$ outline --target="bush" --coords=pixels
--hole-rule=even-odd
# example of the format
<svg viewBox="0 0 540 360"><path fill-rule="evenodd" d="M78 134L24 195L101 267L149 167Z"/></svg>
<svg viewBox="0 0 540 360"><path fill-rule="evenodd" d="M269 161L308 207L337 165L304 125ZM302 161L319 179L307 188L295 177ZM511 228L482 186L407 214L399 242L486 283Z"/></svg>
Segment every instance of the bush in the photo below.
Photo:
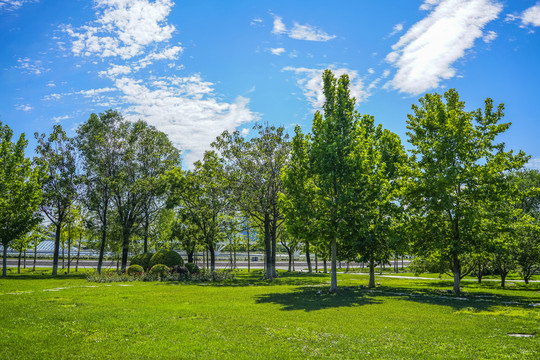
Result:
<svg viewBox="0 0 540 360"><path fill-rule="evenodd" d="M187 263L186 262L185 267L189 270L190 274L196 274L200 272L200 269L197 264L193 263Z"/></svg>
<svg viewBox="0 0 540 360"><path fill-rule="evenodd" d="M146 272L151 267L150 264L150 259L152 258L153 254L154 253L145 253L134 256L131 260L130 263L132 265L140 265Z"/></svg>
<svg viewBox="0 0 540 360"><path fill-rule="evenodd" d="M184 262L181 256L176 252L172 250L165 249L161 249L152 256L149 263L149 267L151 268L157 264L162 264L168 266L169 268L176 265L183 266Z"/></svg>
<svg viewBox="0 0 540 360"><path fill-rule="evenodd" d="M170 268L167 266L163 264L157 264L153 266L152 266L149 272L150 276L151 275L159 276L160 278L164 278L169 275Z"/></svg>
<svg viewBox="0 0 540 360"><path fill-rule="evenodd" d="M143 267L141 265L133 264L135 265L130 265L127 270L127 274L130 275L142 275L144 271Z"/></svg>

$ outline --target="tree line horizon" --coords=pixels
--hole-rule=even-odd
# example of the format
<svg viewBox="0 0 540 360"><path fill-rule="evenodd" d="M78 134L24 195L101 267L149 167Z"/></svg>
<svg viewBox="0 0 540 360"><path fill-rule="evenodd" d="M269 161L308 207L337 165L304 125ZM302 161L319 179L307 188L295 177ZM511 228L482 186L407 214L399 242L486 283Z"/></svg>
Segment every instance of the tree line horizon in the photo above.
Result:
<svg viewBox="0 0 540 360"><path fill-rule="evenodd" d="M523 168L530 157L523 152L506 151L505 144L496 142L497 136L506 131L511 123L502 123L504 104L495 105L487 98L483 108L467 112L456 90L423 95L407 117L407 137L412 149L406 150L398 135L375 123L373 115L360 115L350 94L348 76L335 77L329 69L322 74L325 103L314 115L311 132L306 134L297 125L291 140L283 127L257 124L252 128L258 133L247 140L239 131L224 131L190 170L182 170L180 153L164 133L143 121L127 122L117 110L92 115L77 128L75 137L69 138L60 125L54 125L50 135L35 133L37 156L32 159L25 157L27 142L24 132L17 142L12 142L13 130L0 122L0 237L3 247L3 277L6 273L7 247L27 248L43 237L42 221L47 218L55 235L52 274L57 274L61 237L81 240L83 231L92 235L99 254L97 271L101 274L104 252L113 250L121 254L121 272L126 270L129 253L147 253L152 243L155 248L181 246L186 252L190 263L197 248L208 252L211 271L215 270L216 243L224 240L237 241L240 233L247 233L249 250L250 232L259 234L265 253L265 279L276 278L276 255L278 237L289 253L304 246L308 260L310 251L331 264L330 292L337 291L337 261L366 261L370 270L369 287L375 287L374 272L375 264L384 264L393 255L417 255L416 266L440 272L451 272L454 277L453 293L460 294L460 279L474 271L481 277L487 266L494 266L501 274L503 287L505 275L518 268L527 282L540 267L540 172Z"/></svg>

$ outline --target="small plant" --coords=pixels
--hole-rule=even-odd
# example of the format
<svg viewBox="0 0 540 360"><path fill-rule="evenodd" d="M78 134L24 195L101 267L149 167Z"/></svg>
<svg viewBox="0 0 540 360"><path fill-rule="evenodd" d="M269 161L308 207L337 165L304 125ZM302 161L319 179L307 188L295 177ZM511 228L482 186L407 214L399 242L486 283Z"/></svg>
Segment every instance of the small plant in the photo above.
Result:
<svg viewBox="0 0 540 360"><path fill-rule="evenodd" d="M176 265L183 266L184 262L181 256L176 252L172 250L165 249L161 249L152 256L149 263L149 267L151 268L157 264L161 264L165 265L170 268Z"/></svg>
<svg viewBox="0 0 540 360"><path fill-rule="evenodd" d="M131 265L139 265L145 270L143 271L148 271L150 267L150 260L154 254L152 253L147 253L140 254L133 257L130 262Z"/></svg>
<svg viewBox="0 0 540 360"><path fill-rule="evenodd" d="M128 269L127 270L127 274L130 275L134 276L135 275L142 275L144 272L143 266L135 264L134 265L130 265Z"/></svg>
<svg viewBox="0 0 540 360"><path fill-rule="evenodd" d="M185 267L189 270L190 274L198 274L200 271L200 269L196 263L187 263L186 262Z"/></svg>
<svg viewBox="0 0 540 360"><path fill-rule="evenodd" d="M153 266L152 266L149 272L150 275L158 276L158 277L163 279L167 277L168 276L170 272L170 268L166 265L162 264L157 264Z"/></svg>

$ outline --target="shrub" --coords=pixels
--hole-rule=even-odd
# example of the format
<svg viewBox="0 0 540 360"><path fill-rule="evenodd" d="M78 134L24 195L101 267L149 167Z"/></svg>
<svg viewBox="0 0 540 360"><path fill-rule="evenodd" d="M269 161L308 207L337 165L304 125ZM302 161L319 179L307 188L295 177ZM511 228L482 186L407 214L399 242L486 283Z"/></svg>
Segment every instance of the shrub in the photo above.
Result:
<svg viewBox="0 0 540 360"><path fill-rule="evenodd" d="M200 269L197 264L193 263L187 263L186 262L185 267L189 270L190 274L196 274L200 272Z"/></svg>
<svg viewBox="0 0 540 360"><path fill-rule="evenodd" d="M132 265L139 265L146 271L151 267L150 264L150 259L152 258L153 254L154 253L145 253L134 256L131 260L130 263Z"/></svg>
<svg viewBox="0 0 540 360"><path fill-rule="evenodd" d="M128 267L127 272L128 275L134 275L143 274L144 270L142 266L141 265L133 264Z"/></svg>
<svg viewBox="0 0 540 360"><path fill-rule="evenodd" d="M161 249L152 256L149 263L149 267L151 268L157 264L162 264L167 266L172 267L176 265L183 266L184 262L181 256L176 252L172 250L165 249Z"/></svg>
<svg viewBox="0 0 540 360"><path fill-rule="evenodd" d="M161 277L159 278L164 278L169 275L170 268L166 265L162 264L157 264L153 266L152 266L149 272L150 275L155 275Z"/></svg>

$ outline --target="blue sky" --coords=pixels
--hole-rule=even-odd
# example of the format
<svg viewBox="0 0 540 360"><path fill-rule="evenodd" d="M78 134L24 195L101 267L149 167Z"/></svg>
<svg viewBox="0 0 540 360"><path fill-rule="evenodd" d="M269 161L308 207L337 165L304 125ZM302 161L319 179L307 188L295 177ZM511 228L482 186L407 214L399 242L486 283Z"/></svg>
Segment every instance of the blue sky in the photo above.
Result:
<svg viewBox="0 0 540 360"><path fill-rule="evenodd" d="M29 148L34 149L33 132L50 132L54 124L59 123L70 133L93 112L102 112L110 108L120 110L128 120L144 119L166 133L183 152L185 167L200 158L213 139L223 131L238 129L248 136L255 121L285 126L291 133L297 123L310 132L313 113L323 102L320 73L326 68L349 74L360 113L374 115L377 122L398 134L406 142L406 120L412 106L424 93L456 88L471 110L482 106L485 97L506 105L505 120L514 124L501 138L510 149L523 150L532 157L529 167L540 168L540 94L540 2L533 0L479 0L281 1L72 0L68 1L26 0L0 0L0 121L14 129L16 134L24 132L31 141Z"/></svg>

